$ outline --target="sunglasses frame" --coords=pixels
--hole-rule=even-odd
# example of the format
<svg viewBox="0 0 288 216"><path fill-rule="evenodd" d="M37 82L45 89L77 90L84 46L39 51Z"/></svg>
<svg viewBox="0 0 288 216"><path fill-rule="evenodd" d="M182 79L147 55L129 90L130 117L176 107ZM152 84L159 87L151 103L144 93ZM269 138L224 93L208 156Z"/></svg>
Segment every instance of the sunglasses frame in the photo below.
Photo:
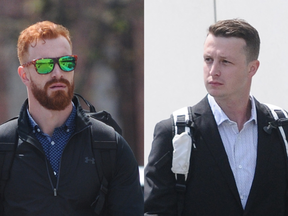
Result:
<svg viewBox="0 0 288 216"><path fill-rule="evenodd" d="M75 70L77 63L78 56L76 55L65 55L60 57L54 58L41 58L35 59L31 61L21 65L21 66L26 67L31 66L29 65L33 64L35 69L37 73L41 75L45 75L50 73L54 70L55 66L56 62L57 63L60 69L65 72L70 72L74 70ZM41 60L43 59L52 59L54 64L53 63L53 67L51 71L47 73L39 73L36 67L36 61ZM63 57L66 57L67 56L75 58L75 68L74 66L73 70L66 71L62 69L59 63L59 59Z"/></svg>

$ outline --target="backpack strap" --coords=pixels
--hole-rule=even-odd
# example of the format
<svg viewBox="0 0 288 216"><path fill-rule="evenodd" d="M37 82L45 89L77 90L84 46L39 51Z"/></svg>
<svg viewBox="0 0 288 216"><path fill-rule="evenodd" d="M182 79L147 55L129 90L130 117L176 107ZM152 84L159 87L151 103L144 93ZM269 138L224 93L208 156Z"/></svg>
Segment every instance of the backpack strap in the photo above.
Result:
<svg viewBox="0 0 288 216"><path fill-rule="evenodd" d="M74 93L74 94L78 99L81 98L87 106L90 109L88 110L82 110L89 116L103 122L108 125L114 128L114 130L118 132L121 136L122 134L122 130L120 126L118 124L113 118L110 113L107 112L103 110L104 111L99 111L97 112L95 107L87 100L82 96L80 94Z"/></svg>
<svg viewBox="0 0 288 216"><path fill-rule="evenodd" d="M172 167L171 169L174 174L175 172L175 178L177 179L179 174L180 175L185 175L185 181L187 178L190 163L190 159L192 143L190 125L191 127L191 120L190 120L188 107L183 107L185 108L180 109L172 113L173 121L173 125L175 133L172 142L173 146L173 150Z"/></svg>
<svg viewBox="0 0 288 216"><path fill-rule="evenodd" d="M175 174L176 184L175 189L176 187L177 194L178 216L182 215L184 207L184 201L186 189L186 182L189 170L192 146L196 148L193 136L193 130L190 129L193 125L192 118L192 107L185 107L173 112L172 116L173 120L173 126L174 132L172 141L173 149L172 166L171 171Z"/></svg>
<svg viewBox="0 0 288 216"><path fill-rule="evenodd" d="M283 126L288 125L288 115L286 111L281 108L274 105L269 104L265 104L267 107L270 113L273 117L275 121L271 122L269 122L269 125L265 127L264 128L265 131L270 134L273 128L277 129L278 127L278 130L282 138L285 148L287 156L288 158L288 144L285 131L283 127Z"/></svg>
<svg viewBox="0 0 288 216"><path fill-rule="evenodd" d="M97 121L92 121L93 123L91 128L92 140L92 148L95 160L96 167L101 184L99 193L92 205L90 205L94 207L94 211L97 215L101 215L105 209L103 209L105 205L105 201L108 193L109 193L109 184L113 177L115 171L116 155L117 146L116 135L115 130L111 127L108 126L101 122Z"/></svg>
<svg viewBox="0 0 288 216"><path fill-rule="evenodd" d="M287 127L282 127L288 125L288 116L286 111L279 107L273 105L267 104L265 104L268 109L269 113L273 116L274 120L273 122L269 122L268 126L266 126L262 129L269 134L273 133L272 132L272 129L276 129L278 130L278 134L282 137L283 145L284 143L283 147L286 153L287 157L286 156L287 162L286 160L287 166L287 170L288 168L288 147L287 138L286 134L288 134ZM286 172L286 177L288 182L288 169ZM286 196L288 196L288 192L287 191Z"/></svg>
<svg viewBox="0 0 288 216"><path fill-rule="evenodd" d="M13 161L15 153L16 148L18 143L18 137L17 130L18 120L17 122L18 117L15 117L0 126L0 206L1 206L0 210L0 214L1 216L4 212L3 206L4 196L4 191L6 184L10 177L10 171Z"/></svg>

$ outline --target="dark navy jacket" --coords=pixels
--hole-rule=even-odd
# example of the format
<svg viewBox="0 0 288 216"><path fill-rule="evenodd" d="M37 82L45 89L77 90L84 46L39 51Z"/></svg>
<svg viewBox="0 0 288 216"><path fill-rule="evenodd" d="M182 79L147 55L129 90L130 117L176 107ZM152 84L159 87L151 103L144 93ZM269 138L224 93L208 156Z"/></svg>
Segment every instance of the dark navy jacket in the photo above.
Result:
<svg viewBox="0 0 288 216"><path fill-rule="evenodd" d="M94 158L91 146L91 121L103 127L103 123L94 119L88 117L83 111L78 100L74 97L73 102L77 108L76 127L75 131L65 147L61 159L58 179L54 175L50 164L46 158L42 146L33 134L31 127L29 126L27 112L27 100L23 106L18 121L18 132L19 138L18 145L12 167L9 180L6 185L4 196L4 208L5 216L49 216L71 215L76 216L92 216L96 215L91 206L99 192L100 188L100 180L94 164L92 158ZM134 216L143 215L143 196L139 181L138 165L130 148L126 142L119 134L115 132L117 143L116 162L114 175L110 183L106 206L107 215L116 216Z"/></svg>

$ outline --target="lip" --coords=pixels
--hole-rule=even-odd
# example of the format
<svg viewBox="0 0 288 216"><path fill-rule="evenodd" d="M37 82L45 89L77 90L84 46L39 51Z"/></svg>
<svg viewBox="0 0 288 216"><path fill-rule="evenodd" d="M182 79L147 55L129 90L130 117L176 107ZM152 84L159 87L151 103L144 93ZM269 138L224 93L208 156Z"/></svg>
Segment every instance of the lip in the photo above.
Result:
<svg viewBox="0 0 288 216"><path fill-rule="evenodd" d="M207 83L214 86L219 86L224 84L221 83L216 81L211 81Z"/></svg>
<svg viewBox="0 0 288 216"><path fill-rule="evenodd" d="M55 83L51 85L50 88L51 89L62 89L66 88L66 85L63 83Z"/></svg>

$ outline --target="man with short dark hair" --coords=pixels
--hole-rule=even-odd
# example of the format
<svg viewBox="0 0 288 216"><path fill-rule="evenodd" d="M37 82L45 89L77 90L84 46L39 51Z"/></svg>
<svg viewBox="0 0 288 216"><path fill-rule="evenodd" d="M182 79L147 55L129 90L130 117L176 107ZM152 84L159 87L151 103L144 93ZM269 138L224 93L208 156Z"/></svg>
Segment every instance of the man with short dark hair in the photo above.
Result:
<svg viewBox="0 0 288 216"><path fill-rule="evenodd" d="M252 78L257 72L259 65L258 57L259 53L260 41L257 30L245 21L237 19L220 21L210 26L204 46L204 64L203 68L204 74L204 81L208 94L202 101L192 107L192 118L194 123L192 126L194 143L192 147L189 171L186 182L182 189L186 188L184 195L184 200L180 200L176 188L176 178L171 169L173 150L172 141L174 134L171 119L164 120L156 125L151 151L145 171L144 207L145 215L162 216L178 215L189 216L279 216L288 215L287 194L287 156L281 138L275 129L270 135L262 129L274 119L269 113L267 107L256 100L250 93ZM190 98L189 94L184 94L183 97ZM179 208L182 204L184 208Z"/></svg>

